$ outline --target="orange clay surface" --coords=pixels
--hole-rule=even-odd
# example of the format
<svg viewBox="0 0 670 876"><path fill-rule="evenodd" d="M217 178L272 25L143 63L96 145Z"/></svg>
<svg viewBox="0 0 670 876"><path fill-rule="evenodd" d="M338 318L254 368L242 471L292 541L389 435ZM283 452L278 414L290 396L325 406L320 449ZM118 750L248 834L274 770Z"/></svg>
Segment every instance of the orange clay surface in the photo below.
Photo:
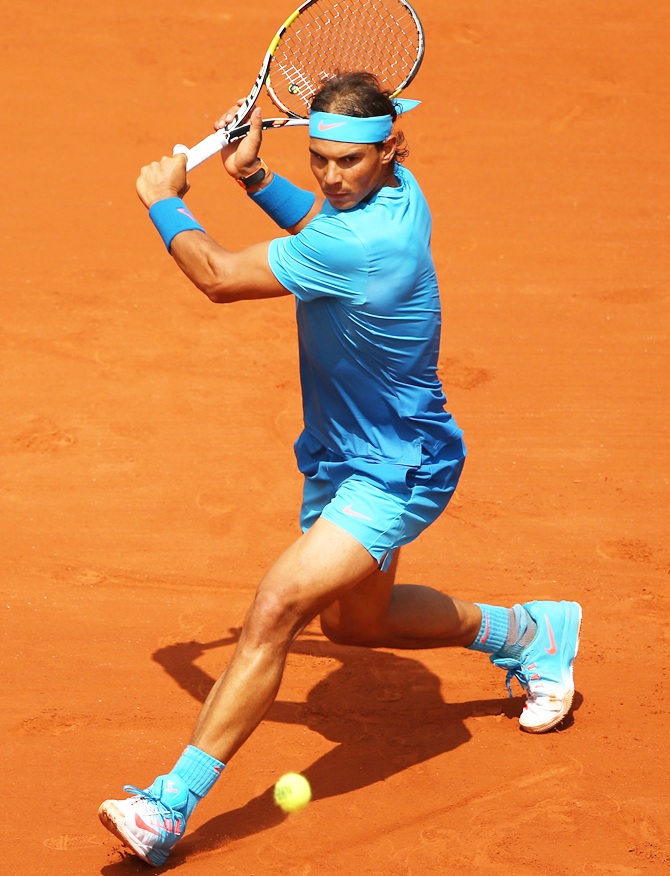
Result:
<svg viewBox="0 0 670 876"><path fill-rule="evenodd" d="M580 600L585 611L574 714L561 731L537 738L518 731L522 697L507 698L503 675L481 655L465 651L375 652L332 646L314 624L295 644L277 703L194 816L168 867L195 876L445 876L551 876L666 874L670 868L668 437L668 131L668 4L636 0L594 2L416 0L427 31L426 62L407 94L424 102L403 124L412 152L408 164L424 187L434 214L434 250L445 307L441 374L471 452L457 496L443 518L402 555L399 580L430 584L467 599L505 604L539 598ZM122 876L151 872L97 822L97 806L127 783L144 786L178 757L212 680L226 664L257 582L274 557L296 537L300 486L291 449L301 421L292 300L214 306L188 284L167 255L133 192L139 166L209 133L216 116L248 91L270 37L288 8L278 2L2 1L2 167L0 371L0 569L2 657L2 873L11 876ZM233 250L274 235L276 229L223 173L216 158L192 174L191 208L211 233ZM264 158L299 184L310 185L304 129L267 134ZM287 770L306 774L315 796L309 808L287 818L272 804L272 784Z"/></svg>

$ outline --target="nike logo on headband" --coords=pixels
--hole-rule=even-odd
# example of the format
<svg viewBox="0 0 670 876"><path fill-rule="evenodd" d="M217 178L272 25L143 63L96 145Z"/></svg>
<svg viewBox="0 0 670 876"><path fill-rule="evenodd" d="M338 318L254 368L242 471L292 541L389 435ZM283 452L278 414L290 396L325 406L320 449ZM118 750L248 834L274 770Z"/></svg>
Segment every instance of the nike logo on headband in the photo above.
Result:
<svg viewBox="0 0 670 876"><path fill-rule="evenodd" d="M317 127L319 131L325 131L342 126L346 124L346 122L332 123L325 123L322 121L320 121Z"/></svg>

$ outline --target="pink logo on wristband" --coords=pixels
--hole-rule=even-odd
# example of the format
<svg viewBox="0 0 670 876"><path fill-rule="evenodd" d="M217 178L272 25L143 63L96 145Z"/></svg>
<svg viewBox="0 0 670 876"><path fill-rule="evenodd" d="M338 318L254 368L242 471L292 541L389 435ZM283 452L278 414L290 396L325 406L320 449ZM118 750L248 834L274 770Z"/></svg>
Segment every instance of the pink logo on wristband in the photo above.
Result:
<svg viewBox="0 0 670 876"><path fill-rule="evenodd" d="M185 208L178 208L177 211L178 212L184 215L194 222L196 221L192 214Z"/></svg>

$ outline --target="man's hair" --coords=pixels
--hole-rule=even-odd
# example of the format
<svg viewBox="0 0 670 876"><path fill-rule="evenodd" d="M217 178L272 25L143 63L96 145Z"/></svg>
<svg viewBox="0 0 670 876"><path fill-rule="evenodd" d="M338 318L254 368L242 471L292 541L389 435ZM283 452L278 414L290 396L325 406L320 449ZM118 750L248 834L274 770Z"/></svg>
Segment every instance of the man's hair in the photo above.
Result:
<svg viewBox="0 0 670 876"><path fill-rule="evenodd" d="M319 112L332 113L360 118L390 115L393 122L397 119L398 113L389 92L382 89L376 76L366 71L357 71L336 74L325 80L311 101L311 112ZM397 141L395 160L402 163L410 153L402 131L396 131ZM378 142L376 146L381 149L382 144Z"/></svg>

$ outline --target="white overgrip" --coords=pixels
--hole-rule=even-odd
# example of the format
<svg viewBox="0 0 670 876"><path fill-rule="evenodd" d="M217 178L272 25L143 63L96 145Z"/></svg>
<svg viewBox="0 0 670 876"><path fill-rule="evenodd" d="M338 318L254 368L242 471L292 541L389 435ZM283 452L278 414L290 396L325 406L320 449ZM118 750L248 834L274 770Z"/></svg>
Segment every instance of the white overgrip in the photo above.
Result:
<svg viewBox="0 0 670 876"><path fill-rule="evenodd" d="M186 168L187 172L198 166L211 157L219 153L224 146L227 145L229 137L227 131L223 130L218 130L190 148L180 144L176 145L173 150L173 154L185 154L187 157L187 163Z"/></svg>

